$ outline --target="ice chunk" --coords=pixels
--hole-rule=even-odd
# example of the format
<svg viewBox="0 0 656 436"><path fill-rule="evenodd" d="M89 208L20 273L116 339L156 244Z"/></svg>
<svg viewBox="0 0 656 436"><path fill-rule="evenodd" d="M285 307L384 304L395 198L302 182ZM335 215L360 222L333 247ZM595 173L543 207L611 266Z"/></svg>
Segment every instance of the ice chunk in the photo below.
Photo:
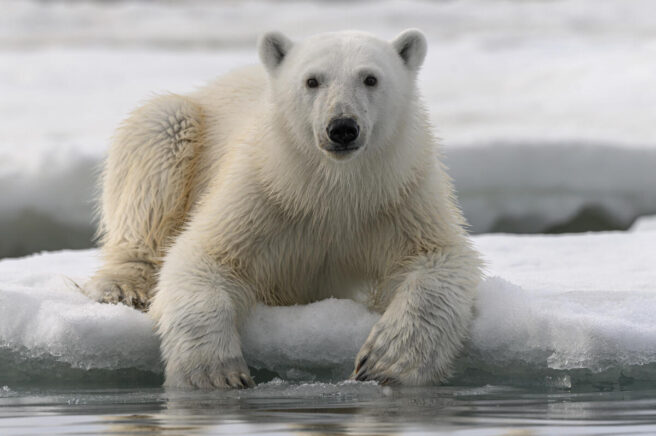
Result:
<svg viewBox="0 0 656 436"><path fill-rule="evenodd" d="M52 254L40 254L21 259L9 259L0 261L0 346L18 351L24 358L37 358L45 355L53 357L74 367L83 369L98 368L102 369L135 368L151 371L159 371L159 344L153 333L153 324L149 318L138 312L125 306L100 304L90 300L79 292L74 282L82 283L98 265L95 250L78 251L64 251Z"/></svg>
<svg viewBox="0 0 656 436"><path fill-rule="evenodd" d="M246 358L250 365L272 370L291 378L307 377L308 372L320 372L330 375L345 377L352 369L356 354L368 335L371 328L380 315L370 312L362 305L349 300L328 299L304 306L276 307L257 306L245 327L243 341Z"/></svg>
<svg viewBox="0 0 656 436"><path fill-rule="evenodd" d="M638 218L632 226L630 230L638 232L649 231L656 231L656 215L651 216L643 216Z"/></svg>
<svg viewBox="0 0 656 436"><path fill-rule="evenodd" d="M656 232L615 232L581 235L545 236L484 235L473 239L487 262L488 277L481 285L476 307L477 316L466 352L458 363L456 380L466 382L473 372L504 377L509 380L537 380L549 386L581 383L582 374L612 374L613 380L638 376L656 382L656 268ZM13 385L18 366L33 363L22 375L30 378L30 371L42 373L50 366L54 370L64 364L72 368L117 371L128 368L161 374L158 345L151 320L146 315L123 306L104 305L90 301L78 292L73 282L83 282L99 264L96 250L45 253L24 258L0 260L0 366L9 369L0 373L0 385ZM257 306L243 328L243 347L247 362L255 369L290 380L341 380L352 371L354 357L379 315L368 311L363 305L349 300L328 299L304 306L278 307ZM60 377L82 377L79 372ZM160 379L149 377L149 384Z"/></svg>

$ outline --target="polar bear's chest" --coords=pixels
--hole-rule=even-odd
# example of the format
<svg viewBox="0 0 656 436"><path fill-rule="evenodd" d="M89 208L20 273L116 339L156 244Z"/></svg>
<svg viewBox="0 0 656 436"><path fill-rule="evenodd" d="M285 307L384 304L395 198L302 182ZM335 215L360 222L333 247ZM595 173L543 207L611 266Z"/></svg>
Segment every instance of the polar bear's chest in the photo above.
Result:
<svg viewBox="0 0 656 436"><path fill-rule="evenodd" d="M393 261L394 254L399 252L399 241L395 229L389 228L382 229L380 223L370 223L366 226L355 226L349 229L336 229L333 225L319 226L315 223L309 221L293 223L279 227L278 231L259 235L254 249L249 251L254 254L248 261L249 273L260 300L268 304L289 304L310 302L330 297L341 298L351 298L364 288L368 288L382 277Z"/></svg>

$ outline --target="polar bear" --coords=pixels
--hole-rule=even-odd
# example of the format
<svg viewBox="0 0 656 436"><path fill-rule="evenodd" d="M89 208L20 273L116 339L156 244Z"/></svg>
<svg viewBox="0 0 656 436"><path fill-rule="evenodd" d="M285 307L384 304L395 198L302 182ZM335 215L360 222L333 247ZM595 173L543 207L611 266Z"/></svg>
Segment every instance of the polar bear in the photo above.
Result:
<svg viewBox="0 0 656 436"><path fill-rule="evenodd" d="M316 35L296 44L279 32L266 33L258 43L262 66L237 70L189 96L169 95L158 97L136 110L119 129L109 153L104 170L100 234L104 264L84 289L99 301L127 304L149 312L156 320L168 386L210 389L254 386L241 350L239 327L256 301L271 305L305 304L329 297L363 300L382 314L356 357L353 379L416 385L445 381L470 327L474 295L481 276L479 256L470 243L424 107L415 82L426 53L426 40L420 31L409 29L389 43L366 33L348 31Z"/></svg>

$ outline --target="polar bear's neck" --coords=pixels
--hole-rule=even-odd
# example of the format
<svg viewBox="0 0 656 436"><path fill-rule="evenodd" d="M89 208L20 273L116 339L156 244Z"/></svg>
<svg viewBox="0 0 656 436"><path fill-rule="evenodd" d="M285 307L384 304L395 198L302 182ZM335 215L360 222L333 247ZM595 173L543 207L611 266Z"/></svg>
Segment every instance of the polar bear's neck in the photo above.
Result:
<svg viewBox="0 0 656 436"><path fill-rule="evenodd" d="M334 161L318 150L297 143L282 129L271 129L266 140L268 146L260 148L258 175L262 183L289 213L296 215L324 211L327 215L333 212L339 216L365 217L399 205L415 190L432 167L438 165L436 144L421 110L411 116L398 133L383 144L371 144L359 155L345 162ZM299 152L304 146L307 152Z"/></svg>

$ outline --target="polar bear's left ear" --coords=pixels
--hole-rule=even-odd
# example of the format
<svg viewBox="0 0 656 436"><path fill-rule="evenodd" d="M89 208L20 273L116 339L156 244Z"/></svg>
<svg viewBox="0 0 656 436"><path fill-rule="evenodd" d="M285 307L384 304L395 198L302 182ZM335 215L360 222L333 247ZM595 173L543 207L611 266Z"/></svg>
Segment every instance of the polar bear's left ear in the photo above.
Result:
<svg viewBox="0 0 656 436"><path fill-rule="evenodd" d="M422 32L416 29L407 29L398 35L391 43L407 67L416 72L422 65L426 55L427 49L427 44L426 39Z"/></svg>
<svg viewBox="0 0 656 436"><path fill-rule="evenodd" d="M268 32L261 37L258 43L259 58L269 72L274 71L282 62L293 45L292 41L280 32Z"/></svg>

